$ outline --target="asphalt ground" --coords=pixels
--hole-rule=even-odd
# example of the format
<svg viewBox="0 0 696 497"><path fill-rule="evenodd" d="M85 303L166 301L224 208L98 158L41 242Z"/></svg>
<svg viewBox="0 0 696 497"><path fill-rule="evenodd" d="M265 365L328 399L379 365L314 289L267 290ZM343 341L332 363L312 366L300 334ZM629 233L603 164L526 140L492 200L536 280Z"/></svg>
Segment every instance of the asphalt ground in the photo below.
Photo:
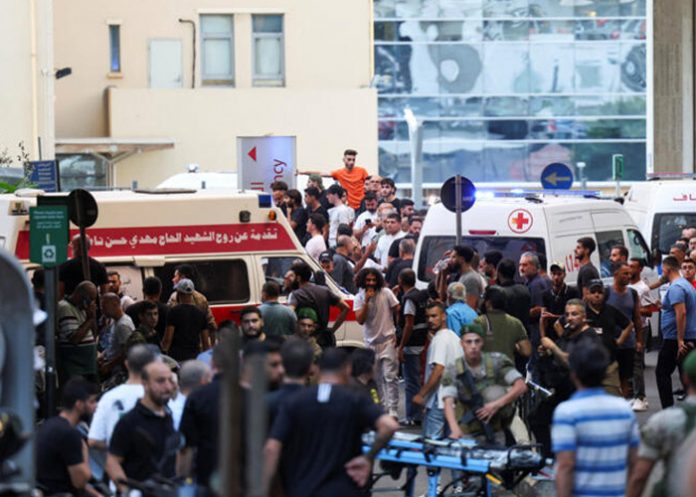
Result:
<svg viewBox="0 0 696 497"><path fill-rule="evenodd" d="M657 351L653 350L646 354L646 367L645 372L646 392L649 405L648 411L635 413L641 426L649 417L661 409L655 379L655 368L657 360ZM510 492L495 486L493 490L494 495L507 496L519 495L527 497L536 496L554 496L553 481L541 481L528 478ZM386 491L387 486L395 489L401 487L406 482L406 472L404 469L397 481L388 476L384 477L374 486L372 495L378 497L402 497L405 493L395 490ZM424 467L419 467L416 479L414 496L426 495L427 490L427 476ZM659 479L661 472L659 465L653 473L644 493L644 497L649 497L651 484ZM441 481L443 486L450 482L450 471L444 470L441 474ZM400 413L403 417L404 409L403 402L404 398L403 383L401 383L401 398ZM675 391L680 384L676 370L673 376L673 387ZM401 431L412 433L419 433L420 428L402 428ZM449 497L457 495L464 497L474 494L445 494Z"/></svg>

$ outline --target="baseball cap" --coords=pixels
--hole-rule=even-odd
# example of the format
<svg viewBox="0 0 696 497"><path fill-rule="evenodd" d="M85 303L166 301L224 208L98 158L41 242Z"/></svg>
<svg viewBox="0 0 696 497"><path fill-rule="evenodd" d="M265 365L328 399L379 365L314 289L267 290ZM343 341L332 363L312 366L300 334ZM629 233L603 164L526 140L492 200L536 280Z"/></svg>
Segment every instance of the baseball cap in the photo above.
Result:
<svg viewBox="0 0 696 497"><path fill-rule="evenodd" d="M566 266L562 263L557 261L554 261L550 264L549 269L551 271L559 271L566 272L565 267Z"/></svg>
<svg viewBox="0 0 696 497"><path fill-rule="evenodd" d="M692 387L692 388L696 387L696 350L692 350L687 356L682 364L683 372L687 377Z"/></svg>
<svg viewBox="0 0 696 497"><path fill-rule="evenodd" d="M330 251L325 251L321 253L319 257L319 262L329 262L333 260L332 255Z"/></svg>
<svg viewBox="0 0 696 497"><path fill-rule="evenodd" d="M193 282L189 279L183 278L175 285L174 289L178 292L185 294L192 294L194 290L194 286Z"/></svg>
<svg viewBox="0 0 696 497"><path fill-rule="evenodd" d="M604 282L600 279L594 279L590 281L588 285L588 289L591 290L595 288L599 288L604 289Z"/></svg>

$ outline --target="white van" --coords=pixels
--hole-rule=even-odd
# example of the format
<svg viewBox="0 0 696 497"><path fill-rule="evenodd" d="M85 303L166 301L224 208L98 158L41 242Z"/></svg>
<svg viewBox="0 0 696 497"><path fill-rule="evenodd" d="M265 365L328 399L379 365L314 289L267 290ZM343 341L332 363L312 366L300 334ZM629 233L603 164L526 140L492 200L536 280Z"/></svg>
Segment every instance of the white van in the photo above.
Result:
<svg viewBox="0 0 696 497"><path fill-rule="evenodd" d="M299 242L284 215L272 205L271 195L218 189L214 190L163 191L159 190L93 192L99 208L98 221L86 231L92 242L90 255L121 275L124 292L136 300L142 298L142 280L148 276L158 276L163 284L163 299L172 293L172 279L176 265L186 263L194 266L198 277L197 287L209 300L214 316L218 322L230 319L239 322L239 313L244 306L261 304L261 290L265 281L274 280L282 284L283 275L297 258L306 261L316 272L322 269L306 252ZM12 252L28 269L34 267L29 261L29 207L36 205L36 190L23 193L0 195L0 246ZM338 345L363 347L362 330L351 310L346 321L336 334ZM352 296L345 294L327 274L327 286L352 307ZM336 318L337 310L332 308L331 321ZM77 233L76 227L71 225L70 236Z"/></svg>
<svg viewBox="0 0 696 497"><path fill-rule="evenodd" d="M632 185L625 199L625 207L649 242L651 249L659 249L662 254L668 254L671 246L680 237L683 228L689 226L696 226L696 180L679 180L675 179L643 182Z"/></svg>
<svg viewBox="0 0 696 497"><path fill-rule="evenodd" d="M577 267L574 252L578 238L590 236L597 242L597 249L592 255L592 263L601 270L602 278L611 277L609 257L611 249L615 244L627 246L631 257L642 257L650 268L649 250L636 224L621 205L611 200L603 200L578 196L553 196L538 194L530 194L526 196L496 196L489 192L491 198L478 198L472 208L462 214L462 243L473 247L481 256L490 250L499 250L506 257L518 262L521 254L528 251L545 254L549 264L555 261L562 262L566 267L568 283L575 283L577 276ZM455 245L455 214L446 209L443 204L439 203L431 207L425 219L418 242L415 257L415 266L419 287L425 287L435 276L433 269L444 253Z"/></svg>

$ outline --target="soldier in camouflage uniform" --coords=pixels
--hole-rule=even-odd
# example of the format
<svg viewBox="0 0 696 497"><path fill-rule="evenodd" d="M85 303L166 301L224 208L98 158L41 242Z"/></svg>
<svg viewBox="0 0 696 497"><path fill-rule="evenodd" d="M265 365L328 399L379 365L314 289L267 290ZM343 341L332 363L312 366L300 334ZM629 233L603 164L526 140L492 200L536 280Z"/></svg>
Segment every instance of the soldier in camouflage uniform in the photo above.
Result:
<svg viewBox="0 0 696 497"><path fill-rule="evenodd" d="M478 325L473 324L462 327L461 343L464 351L464 357L456 360L453 366L446 370L442 382L445 416L451 433L450 438L459 438L466 435L474 437L481 442L505 445L506 433L514 415L514 401L527 391L525 381L510 358L497 352L488 353L482 351L484 344L484 330Z"/></svg>

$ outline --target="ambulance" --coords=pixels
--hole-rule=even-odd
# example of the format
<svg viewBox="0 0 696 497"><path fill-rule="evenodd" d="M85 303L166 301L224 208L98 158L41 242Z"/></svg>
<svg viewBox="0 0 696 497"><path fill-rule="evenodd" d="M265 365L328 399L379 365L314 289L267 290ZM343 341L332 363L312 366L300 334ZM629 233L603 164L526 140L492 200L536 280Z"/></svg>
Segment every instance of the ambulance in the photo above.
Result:
<svg viewBox="0 0 696 497"><path fill-rule="evenodd" d="M648 247L638 227L625 209L618 203L608 199L586 198L587 193L552 195L537 192L514 194L479 191L473 207L462 214L462 243L473 247L481 256L491 250L496 250L518 263L522 253L529 252L545 254L549 263L560 262L566 267L568 283L575 284L578 268L574 255L577 239L590 236L597 243L597 249L591 256L592 263L599 269L603 278L611 278L609 255L613 246L622 245L627 247L631 257L641 257L650 272L651 264ZM454 214L439 203L431 207L425 219L417 246L414 264L419 287L425 287L435 276L444 253L455 245L456 220Z"/></svg>
<svg viewBox="0 0 696 497"><path fill-rule="evenodd" d="M652 250L658 249L662 254L668 254L671 246L680 237L683 228L689 226L696 226L696 182L692 179L670 179L643 182L632 185L626 196L624 205L649 242Z"/></svg>
<svg viewBox="0 0 696 497"><path fill-rule="evenodd" d="M260 304L262 286L267 281L276 281L282 285L284 275L295 260L300 259L308 263L317 274L322 270L319 264L308 255L296 237L285 216L273 206L270 195L247 191L221 190L155 190L93 192L99 211L97 222L86 231L91 241L90 255L105 264L110 271L118 271L123 283L122 290L136 300L142 299L142 281L149 276L158 276L163 284L162 298L166 300L173 290L172 283L175 267L185 263L193 266L197 274L197 289L207 297L217 322L230 319L239 322L241 308ZM0 195L0 246L13 253L29 269L35 267L29 260L29 208L36 205L38 190L25 190L17 193ZM347 320L336 333L337 343L342 346L363 347L362 330L351 310ZM324 274L328 287L347 302L352 309L352 296L343 292L330 276ZM77 234L77 227L71 225L70 236ZM332 308L331 321L335 319L338 311Z"/></svg>

